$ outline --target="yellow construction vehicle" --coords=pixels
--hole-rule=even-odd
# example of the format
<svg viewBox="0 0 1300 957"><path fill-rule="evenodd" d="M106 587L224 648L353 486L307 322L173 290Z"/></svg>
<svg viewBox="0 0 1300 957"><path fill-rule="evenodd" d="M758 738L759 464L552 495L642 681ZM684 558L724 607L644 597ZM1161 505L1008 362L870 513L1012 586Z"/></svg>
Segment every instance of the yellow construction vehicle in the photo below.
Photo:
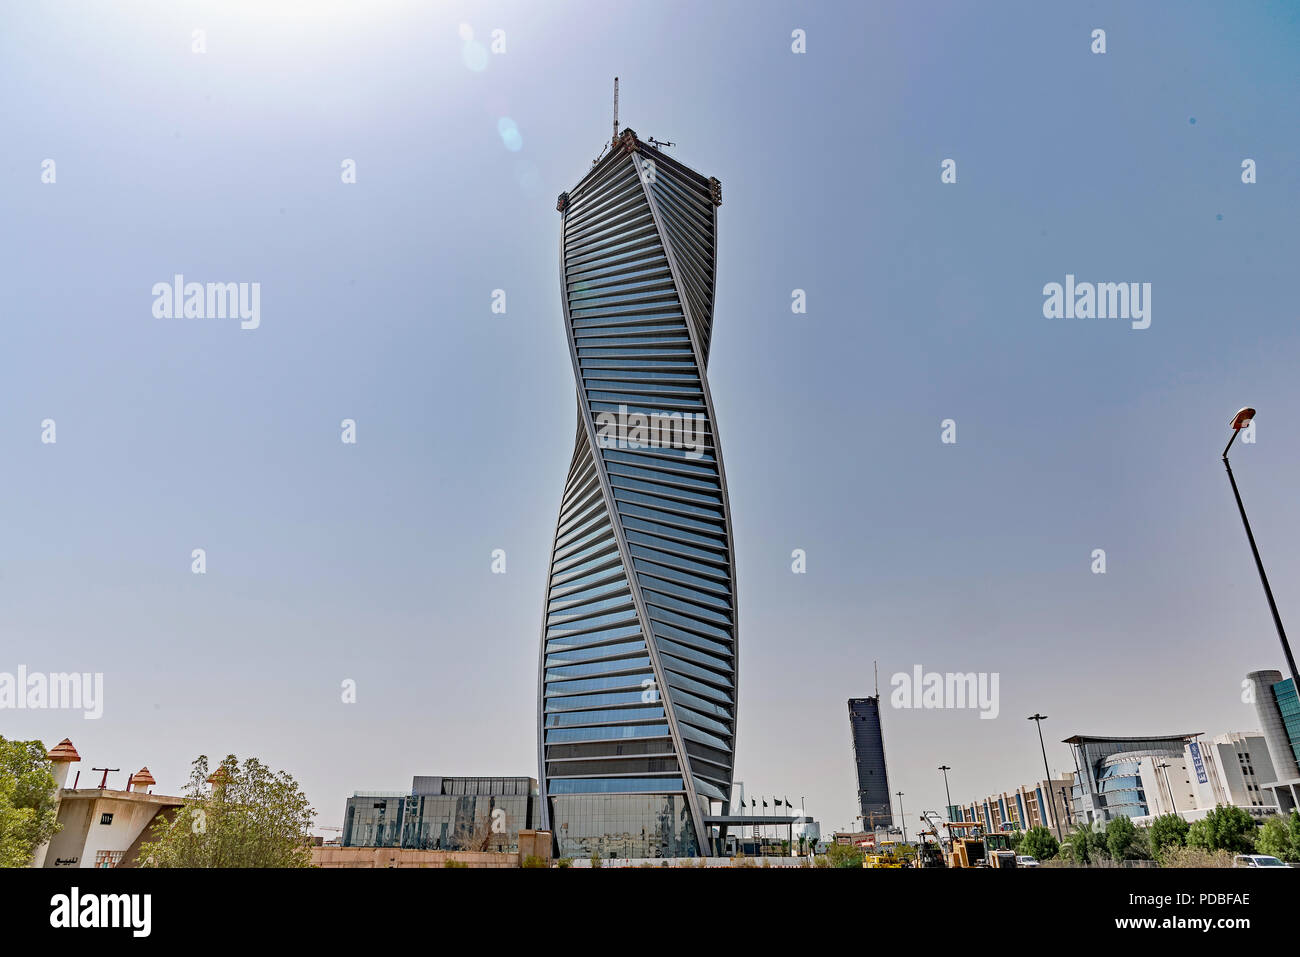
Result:
<svg viewBox="0 0 1300 957"><path fill-rule="evenodd" d="M948 866L956 868L983 868L990 867L1002 869L1017 867L1016 856L1010 845L1010 836L1000 833L985 835L979 822L951 822L946 825L949 831Z"/></svg>
<svg viewBox="0 0 1300 957"><path fill-rule="evenodd" d="M986 858L990 867L1006 869L1018 867L1017 857L1011 839L1011 835L1004 832L985 834Z"/></svg>
<svg viewBox="0 0 1300 957"><path fill-rule="evenodd" d="M863 868L903 868L905 864L893 841L883 841L874 849L875 853L869 853L864 857Z"/></svg>

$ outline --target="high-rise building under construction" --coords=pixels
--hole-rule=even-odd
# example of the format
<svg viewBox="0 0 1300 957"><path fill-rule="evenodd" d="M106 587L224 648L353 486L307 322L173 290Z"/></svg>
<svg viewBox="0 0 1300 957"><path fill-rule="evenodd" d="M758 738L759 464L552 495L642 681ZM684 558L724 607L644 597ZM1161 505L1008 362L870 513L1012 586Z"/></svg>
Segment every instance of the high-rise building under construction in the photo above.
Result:
<svg viewBox="0 0 1300 957"><path fill-rule="evenodd" d="M893 819L880 711L880 698L878 694L871 697L848 699L848 709L856 772L858 801L863 829L869 831L877 827L893 826Z"/></svg>

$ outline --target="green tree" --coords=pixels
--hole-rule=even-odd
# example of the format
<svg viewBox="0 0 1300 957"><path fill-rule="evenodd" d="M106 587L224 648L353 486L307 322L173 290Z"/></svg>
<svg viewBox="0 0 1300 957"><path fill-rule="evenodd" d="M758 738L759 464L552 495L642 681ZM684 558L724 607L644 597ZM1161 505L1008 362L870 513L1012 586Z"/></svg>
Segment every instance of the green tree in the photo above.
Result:
<svg viewBox="0 0 1300 957"><path fill-rule="evenodd" d="M1116 862L1120 862L1132 856L1130 852L1137 837L1137 829L1129 817L1121 815L1113 819L1108 823L1105 833L1105 844L1110 857Z"/></svg>
<svg viewBox="0 0 1300 957"><path fill-rule="evenodd" d="M1212 851L1223 850L1232 854L1249 853L1254 851L1255 823L1248 813L1240 807L1218 805L1207 817L1192 824L1189 829L1186 842L1187 846Z"/></svg>
<svg viewBox="0 0 1300 957"><path fill-rule="evenodd" d="M1271 817L1262 825L1256 840L1256 848L1259 853L1274 856L1285 862L1300 862L1300 813L1293 811L1289 819L1278 816Z"/></svg>
<svg viewBox="0 0 1300 957"><path fill-rule="evenodd" d="M1171 813L1156 817L1150 825L1148 834L1153 857L1157 860L1163 862L1166 849L1185 846L1189 827L1188 823L1179 815Z"/></svg>
<svg viewBox="0 0 1300 957"><path fill-rule="evenodd" d="M31 863L37 849L49 841L59 828L57 821L57 792L46 748L40 740L16 741L0 737L0 867L25 867Z"/></svg>
<svg viewBox="0 0 1300 957"><path fill-rule="evenodd" d="M1037 826L1029 829L1015 847L1018 854L1033 856L1040 861L1046 861L1056 856L1060 850L1060 845L1049 829L1045 827Z"/></svg>
<svg viewBox="0 0 1300 957"><path fill-rule="evenodd" d="M864 857L863 852L854 845L842 845L832 843L827 846L827 857L829 866L839 868L859 868L863 867Z"/></svg>
<svg viewBox="0 0 1300 957"><path fill-rule="evenodd" d="M170 820L158 820L150 834L151 840L140 847L141 867L269 868L310 867L309 830L316 814L295 780L285 771L273 771L255 758L247 758L241 766L235 755L228 755L210 777L207 755L202 755L193 762L185 803Z"/></svg>

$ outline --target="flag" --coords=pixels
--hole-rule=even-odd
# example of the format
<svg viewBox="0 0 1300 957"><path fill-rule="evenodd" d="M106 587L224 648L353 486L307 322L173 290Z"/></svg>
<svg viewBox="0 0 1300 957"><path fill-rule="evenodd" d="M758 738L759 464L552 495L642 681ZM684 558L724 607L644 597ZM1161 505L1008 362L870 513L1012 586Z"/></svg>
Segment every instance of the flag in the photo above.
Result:
<svg viewBox="0 0 1300 957"><path fill-rule="evenodd" d="M785 807L790 808L792 809L792 805L787 797L785 800Z"/></svg>

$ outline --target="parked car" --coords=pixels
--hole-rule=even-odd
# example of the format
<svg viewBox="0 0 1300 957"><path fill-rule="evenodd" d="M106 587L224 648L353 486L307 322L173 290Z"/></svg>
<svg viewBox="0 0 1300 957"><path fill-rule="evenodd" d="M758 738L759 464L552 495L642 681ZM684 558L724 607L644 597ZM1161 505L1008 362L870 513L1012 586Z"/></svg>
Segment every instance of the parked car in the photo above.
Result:
<svg viewBox="0 0 1300 957"><path fill-rule="evenodd" d="M1040 862L1035 857L1028 855L1018 855L1016 859L1018 867L1036 867L1040 866Z"/></svg>
<svg viewBox="0 0 1300 957"><path fill-rule="evenodd" d="M1290 865L1273 856L1265 855L1236 855L1233 860L1233 867L1243 867L1247 868L1262 867L1290 867Z"/></svg>

